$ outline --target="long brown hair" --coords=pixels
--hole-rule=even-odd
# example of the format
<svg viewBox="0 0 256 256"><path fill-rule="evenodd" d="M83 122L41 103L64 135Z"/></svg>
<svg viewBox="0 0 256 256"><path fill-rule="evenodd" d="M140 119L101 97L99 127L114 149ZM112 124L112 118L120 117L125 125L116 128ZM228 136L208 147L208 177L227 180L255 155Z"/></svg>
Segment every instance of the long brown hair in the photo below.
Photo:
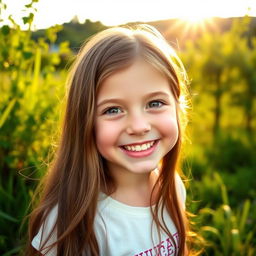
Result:
<svg viewBox="0 0 256 256"><path fill-rule="evenodd" d="M50 248L57 245L57 255L81 255L85 251L92 255L99 255L99 249L93 226L99 193L102 190L109 194L111 193L109 183L113 189L115 184L105 167L104 161L96 148L94 130L95 108L96 97L98 89L104 79L112 74L128 67L134 62L136 58L141 57L165 75L168 80L177 104L179 135L177 142L173 148L162 160L160 174L157 182L160 186L156 206L152 213L157 226L163 230L171 237L169 230L159 215L159 211L163 214L163 208L166 208L176 227L179 235L178 249L178 255L185 255L188 230L187 218L178 199L175 182L175 172L178 167L184 123L184 112L180 107L180 100L186 89L186 73L181 62L167 42L156 29L148 25L140 25L135 28L121 27L110 28L97 34L85 42L72 66L68 80L68 95L64 120L59 145L49 169L41 184L43 190L40 202L31 214L29 226L29 242L26 255L30 256L37 254L36 250L31 246L31 242L52 209L58 204L58 212L56 224L53 228L57 228L57 240Z"/></svg>

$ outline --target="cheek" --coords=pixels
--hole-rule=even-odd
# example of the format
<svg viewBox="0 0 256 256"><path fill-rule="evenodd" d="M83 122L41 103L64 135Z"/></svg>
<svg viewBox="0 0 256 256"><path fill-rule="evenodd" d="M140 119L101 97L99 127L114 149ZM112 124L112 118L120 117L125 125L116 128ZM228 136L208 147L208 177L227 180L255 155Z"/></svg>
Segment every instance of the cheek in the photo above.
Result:
<svg viewBox="0 0 256 256"><path fill-rule="evenodd" d="M178 125L177 121L176 116L170 115L169 116L163 115L164 116L159 116L159 118L157 120L158 125L158 129L162 136L169 139L173 145L174 144L175 144L177 140L179 132L178 129Z"/></svg>
<svg viewBox="0 0 256 256"><path fill-rule="evenodd" d="M102 155L106 154L107 151L109 147L110 147L117 144L119 131L117 126L116 128L111 122L111 124L108 122L104 122L98 121L95 126L96 142L97 147L99 151Z"/></svg>

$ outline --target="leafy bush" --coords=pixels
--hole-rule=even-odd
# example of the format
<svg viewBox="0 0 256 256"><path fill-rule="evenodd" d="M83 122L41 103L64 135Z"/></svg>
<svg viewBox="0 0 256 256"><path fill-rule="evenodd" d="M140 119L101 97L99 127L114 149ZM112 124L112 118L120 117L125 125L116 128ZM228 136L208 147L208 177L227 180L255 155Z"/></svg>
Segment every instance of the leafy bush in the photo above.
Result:
<svg viewBox="0 0 256 256"><path fill-rule="evenodd" d="M230 134L220 133L215 139L211 147L207 147L205 151L206 157L210 160L209 162L212 168L220 171L224 171L228 173L233 174L240 168L245 168L243 167L252 168L255 166L256 162L254 153L256 149L254 145L245 142L240 138L236 138Z"/></svg>
<svg viewBox="0 0 256 256"><path fill-rule="evenodd" d="M60 112L60 107L65 91L65 86L66 71L55 73L56 67L59 63L61 54L70 54L67 43L63 43L60 47L60 52L50 52L50 46L45 42L45 38L40 39L38 44L31 39L31 33L29 29L25 31L21 30L20 26L10 16L8 20L12 23L12 27L5 25L0 28L0 89L1 93L0 102L0 202L1 207L0 212L0 224L1 228L0 239L0 255L12 255L17 253L21 249L22 245L17 232L19 230L20 224L27 210L36 182L32 182L29 178L40 178L48 165L43 163L47 157L50 150L50 146L54 141L54 137L58 132L58 123ZM26 6L28 13L27 17L23 17L24 23L30 26L33 20L33 1ZM52 43L54 39L55 28L50 28L47 33ZM47 62L42 66L42 56L47 56ZM6 7L0 1L1 13ZM21 177L22 175L31 176L28 178Z"/></svg>

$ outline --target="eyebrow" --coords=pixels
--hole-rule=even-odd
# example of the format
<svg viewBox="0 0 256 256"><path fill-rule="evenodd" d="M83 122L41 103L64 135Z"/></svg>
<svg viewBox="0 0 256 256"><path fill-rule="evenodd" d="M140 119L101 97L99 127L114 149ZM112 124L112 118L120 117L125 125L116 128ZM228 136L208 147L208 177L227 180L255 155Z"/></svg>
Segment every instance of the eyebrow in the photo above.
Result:
<svg viewBox="0 0 256 256"><path fill-rule="evenodd" d="M122 103L123 101L123 99L117 98L108 98L110 99L106 99L102 101L97 104L97 107L99 107L110 102L115 102L120 103L118 102ZM156 91L158 92L153 92L148 94L143 97L144 99L156 96L162 96L169 97L170 95L166 93L161 91Z"/></svg>

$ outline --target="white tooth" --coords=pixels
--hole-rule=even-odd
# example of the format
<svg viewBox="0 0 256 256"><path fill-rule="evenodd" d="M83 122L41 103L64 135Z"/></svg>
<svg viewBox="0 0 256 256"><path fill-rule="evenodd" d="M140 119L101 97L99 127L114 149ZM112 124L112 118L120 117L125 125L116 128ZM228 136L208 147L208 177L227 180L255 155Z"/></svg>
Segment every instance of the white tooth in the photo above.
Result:
<svg viewBox="0 0 256 256"><path fill-rule="evenodd" d="M146 150L148 147L148 145L146 144L144 144L141 146L142 150Z"/></svg>
<svg viewBox="0 0 256 256"><path fill-rule="evenodd" d="M138 145L136 145L135 150L137 151L141 151L141 147Z"/></svg>
<svg viewBox="0 0 256 256"><path fill-rule="evenodd" d="M125 146L126 149L130 151L140 151L145 150L151 147L154 143L154 141L140 145L132 146Z"/></svg>

